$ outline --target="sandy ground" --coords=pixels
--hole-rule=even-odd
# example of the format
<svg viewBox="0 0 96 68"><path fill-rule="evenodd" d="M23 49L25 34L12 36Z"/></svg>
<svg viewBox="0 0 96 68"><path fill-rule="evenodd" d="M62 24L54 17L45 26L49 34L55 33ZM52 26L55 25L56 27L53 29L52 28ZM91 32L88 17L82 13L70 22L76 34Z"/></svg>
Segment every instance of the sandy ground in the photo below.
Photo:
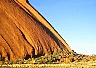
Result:
<svg viewBox="0 0 96 68"><path fill-rule="evenodd" d="M6 65L0 65L0 68L96 68L96 61L90 61L88 62L77 62L76 64L76 62L68 64L63 63L61 64L20 64Z"/></svg>

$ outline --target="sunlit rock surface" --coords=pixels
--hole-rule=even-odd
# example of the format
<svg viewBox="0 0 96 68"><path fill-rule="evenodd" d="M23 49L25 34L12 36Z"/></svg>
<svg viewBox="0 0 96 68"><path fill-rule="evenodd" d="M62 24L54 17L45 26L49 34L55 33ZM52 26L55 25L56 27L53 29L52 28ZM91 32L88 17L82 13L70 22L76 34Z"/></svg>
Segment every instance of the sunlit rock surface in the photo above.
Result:
<svg viewBox="0 0 96 68"><path fill-rule="evenodd" d="M45 22L48 22L31 6L27 3L29 1L21 0L0 0L0 55L1 57L6 59L7 60L15 60L21 58L27 58L25 59L32 57L37 57L43 55L47 55L55 53L58 51L62 50L67 51L71 51L70 47L68 45L61 37L53 28L52 26ZM37 12L39 14L34 14L32 13ZM32 12L31 8L32 10L33 8L34 12ZM39 17L40 15L41 17L41 18Z"/></svg>

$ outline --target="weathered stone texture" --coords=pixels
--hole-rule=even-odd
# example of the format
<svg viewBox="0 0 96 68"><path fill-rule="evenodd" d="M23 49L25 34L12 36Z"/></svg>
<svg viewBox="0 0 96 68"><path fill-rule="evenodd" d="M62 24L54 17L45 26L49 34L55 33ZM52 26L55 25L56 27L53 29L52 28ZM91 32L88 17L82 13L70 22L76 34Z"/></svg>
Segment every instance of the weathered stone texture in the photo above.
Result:
<svg viewBox="0 0 96 68"><path fill-rule="evenodd" d="M63 45L65 44L62 44L59 39L55 37L53 33L41 23L36 19L35 20L34 16L30 15L22 8L13 0L0 0L0 55L6 59L13 60L20 58L27 58L28 56L31 57L43 55L46 55L54 53L60 50L67 50L67 48Z"/></svg>

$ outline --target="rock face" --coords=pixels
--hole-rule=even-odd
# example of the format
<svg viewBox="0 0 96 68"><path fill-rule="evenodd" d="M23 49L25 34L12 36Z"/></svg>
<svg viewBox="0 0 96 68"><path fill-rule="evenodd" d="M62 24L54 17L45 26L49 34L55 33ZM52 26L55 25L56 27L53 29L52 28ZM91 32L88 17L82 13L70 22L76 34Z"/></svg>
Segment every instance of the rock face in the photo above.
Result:
<svg viewBox="0 0 96 68"><path fill-rule="evenodd" d="M0 0L0 54L1 58L5 58L7 60L15 60L21 58L27 58L25 59L36 56L47 55L55 53L60 50L69 51L71 51L70 47L68 45L64 40L62 41L60 40L62 40L59 34L54 30L52 26L49 26L47 21L34 9L33 10L35 11L31 11L31 10L33 7L28 4L27 1L23 0ZM33 12L37 12L39 14L33 14ZM42 17L40 18L38 18L38 15ZM44 20L45 22L47 24L44 24ZM24 4L26 5L23 5Z"/></svg>

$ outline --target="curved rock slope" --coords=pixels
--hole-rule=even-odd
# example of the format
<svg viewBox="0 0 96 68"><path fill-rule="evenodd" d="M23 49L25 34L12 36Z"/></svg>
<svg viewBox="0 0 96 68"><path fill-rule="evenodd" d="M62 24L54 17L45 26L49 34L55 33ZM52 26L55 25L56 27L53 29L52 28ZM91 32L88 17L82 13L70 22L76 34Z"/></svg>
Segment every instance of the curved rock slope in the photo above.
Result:
<svg viewBox="0 0 96 68"><path fill-rule="evenodd" d="M43 55L47 55L55 53L60 50L69 51L71 51L70 47L68 45L60 36L46 20L31 6L28 4L26 0L0 0L0 54L1 58L4 58L6 60L15 60L20 58L24 58L27 59L31 57L37 57Z"/></svg>

